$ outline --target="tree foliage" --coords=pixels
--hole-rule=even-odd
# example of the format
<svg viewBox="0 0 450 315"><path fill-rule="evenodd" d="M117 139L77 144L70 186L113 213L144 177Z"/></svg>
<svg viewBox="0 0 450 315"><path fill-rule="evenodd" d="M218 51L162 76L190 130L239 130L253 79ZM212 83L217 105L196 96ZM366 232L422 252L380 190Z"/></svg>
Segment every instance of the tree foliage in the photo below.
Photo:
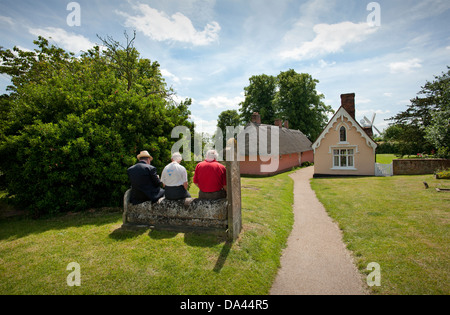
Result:
<svg viewBox="0 0 450 315"><path fill-rule="evenodd" d="M405 111L399 113L390 119L402 132L397 133L395 140L399 142L402 154L415 154L425 152L429 152L434 149L440 152L447 152L440 155L447 156L450 145L450 129L449 125L450 117L450 67L448 67L448 71L440 76L435 76L434 81L428 82L422 87L417 97L411 100L411 103Z"/></svg>
<svg viewBox="0 0 450 315"><path fill-rule="evenodd" d="M154 165L161 171L163 166L170 161L171 148L175 140L170 139L171 131L175 126L186 126L193 130L193 125L188 122L190 99L177 105L168 97L170 93L161 74L158 63L142 58L127 38L127 46L119 47L115 41L105 50L95 47L78 57L55 46L50 46L46 39L39 37L35 43L37 47L33 52L27 52L15 47L11 50L0 49L0 73L9 74L12 84L8 89L11 94L2 96L0 100L1 107L0 170L4 175L8 191L20 205L29 208L37 214L82 210L91 207L119 205L124 192L128 187L127 168L135 163L137 153L142 150L148 150L154 158Z"/></svg>
<svg viewBox="0 0 450 315"><path fill-rule="evenodd" d="M219 114L217 126L217 130L213 137L213 141L216 142L222 140L222 147L221 145L222 150L219 149L219 154L223 156L223 151L226 147L226 144L229 136L230 136L227 131L227 127L236 127L240 126L241 118L237 110L227 110ZM232 135L237 139L237 134Z"/></svg>
<svg viewBox="0 0 450 315"><path fill-rule="evenodd" d="M245 100L240 104L241 118L244 123L249 122L254 111L260 113L262 124L273 124L276 118L289 120L289 125L291 129L297 129L301 131L313 141L318 137L328 121L327 113L332 113L332 108L323 103L324 96L316 91L316 85L319 81L304 73L300 74L292 69L281 73L277 77L265 75L254 76L250 78L250 85L245 88Z"/></svg>
<svg viewBox="0 0 450 315"><path fill-rule="evenodd" d="M277 85L277 78L275 77L263 74L263 75L252 76L249 80L250 85L244 88L245 96L245 100L240 104L241 118L242 122L246 123L250 121L253 113L258 112L261 117L261 122L264 124L273 124L277 112L275 100Z"/></svg>

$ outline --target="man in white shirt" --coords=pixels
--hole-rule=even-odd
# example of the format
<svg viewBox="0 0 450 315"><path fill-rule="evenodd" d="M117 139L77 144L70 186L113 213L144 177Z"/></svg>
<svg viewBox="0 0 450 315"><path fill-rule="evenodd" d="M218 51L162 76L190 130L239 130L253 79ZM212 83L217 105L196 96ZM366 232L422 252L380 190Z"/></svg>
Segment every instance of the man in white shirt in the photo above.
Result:
<svg viewBox="0 0 450 315"><path fill-rule="evenodd" d="M161 180L165 189L165 198L169 200L179 200L187 198L191 198L191 196L187 190L188 188L188 183L187 172L185 168L180 164L182 158L181 154L177 152L172 155L172 163L171 163L165 167L162 173Z"/></svg>

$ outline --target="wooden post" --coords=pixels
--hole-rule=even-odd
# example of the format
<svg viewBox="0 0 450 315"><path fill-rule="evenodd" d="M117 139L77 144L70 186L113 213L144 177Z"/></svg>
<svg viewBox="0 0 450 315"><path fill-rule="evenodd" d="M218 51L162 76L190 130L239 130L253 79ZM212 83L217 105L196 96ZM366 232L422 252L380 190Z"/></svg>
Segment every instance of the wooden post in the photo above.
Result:
<svg viewBox="0 0 450 315"><path fill-rule="evenodd" d="M227 143L226 152L227 159L226 163L227 177L227 188L228 210L228 240L235 241L238 237L242 228L241 201L241 182L239 162L237 158L237 143L234 139L230 139Z"/></svg>

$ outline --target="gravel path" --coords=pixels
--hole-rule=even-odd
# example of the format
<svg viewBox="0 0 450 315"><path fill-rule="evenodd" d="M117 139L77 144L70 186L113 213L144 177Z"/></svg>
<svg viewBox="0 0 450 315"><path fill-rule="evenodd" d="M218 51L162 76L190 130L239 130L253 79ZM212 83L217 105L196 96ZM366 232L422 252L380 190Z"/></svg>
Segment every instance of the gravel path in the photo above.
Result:
<svg viewBox="0 0 450 315"><path fill-rule="evenodd" d="M367 294L368 290L362 275L358 271L353 261L351 254L346 248L342 240L342 234L337 225L328 215L311 188L309 180L313 177L314 167L307 167L291 175L294 181L294 212L295 220L292 232L288 240L287 248L285 249L281 258L281 267L270 292L271 295L358 295Z"/></svg>

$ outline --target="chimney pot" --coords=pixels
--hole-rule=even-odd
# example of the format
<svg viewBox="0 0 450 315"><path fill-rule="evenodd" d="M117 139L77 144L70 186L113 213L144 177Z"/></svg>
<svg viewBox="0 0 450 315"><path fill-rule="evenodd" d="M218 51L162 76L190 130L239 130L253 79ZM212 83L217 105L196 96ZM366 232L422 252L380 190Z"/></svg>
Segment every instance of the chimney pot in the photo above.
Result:
<svg viewBox="0 0 450 315"><path fill-rule="evenodd" d="M355 119L355 93L350 93L352 94L342 94L341 97L341 104L344 109L348 112L353 119Z"/></svg>
<svg viewBox="0 0 450 315"><path fill-rule="evenodd" d="M254 112L251 117L251 119L252 123L259 124L261 124L261 117L259 113L258 112Z"/></svg>
<svg viewBox="0 0 450 315"><path fill-rule="evenodd" d="M281 128L282 126L282 120L280 119L276 119L275 122L275 126L277 126Z"/></svg>

